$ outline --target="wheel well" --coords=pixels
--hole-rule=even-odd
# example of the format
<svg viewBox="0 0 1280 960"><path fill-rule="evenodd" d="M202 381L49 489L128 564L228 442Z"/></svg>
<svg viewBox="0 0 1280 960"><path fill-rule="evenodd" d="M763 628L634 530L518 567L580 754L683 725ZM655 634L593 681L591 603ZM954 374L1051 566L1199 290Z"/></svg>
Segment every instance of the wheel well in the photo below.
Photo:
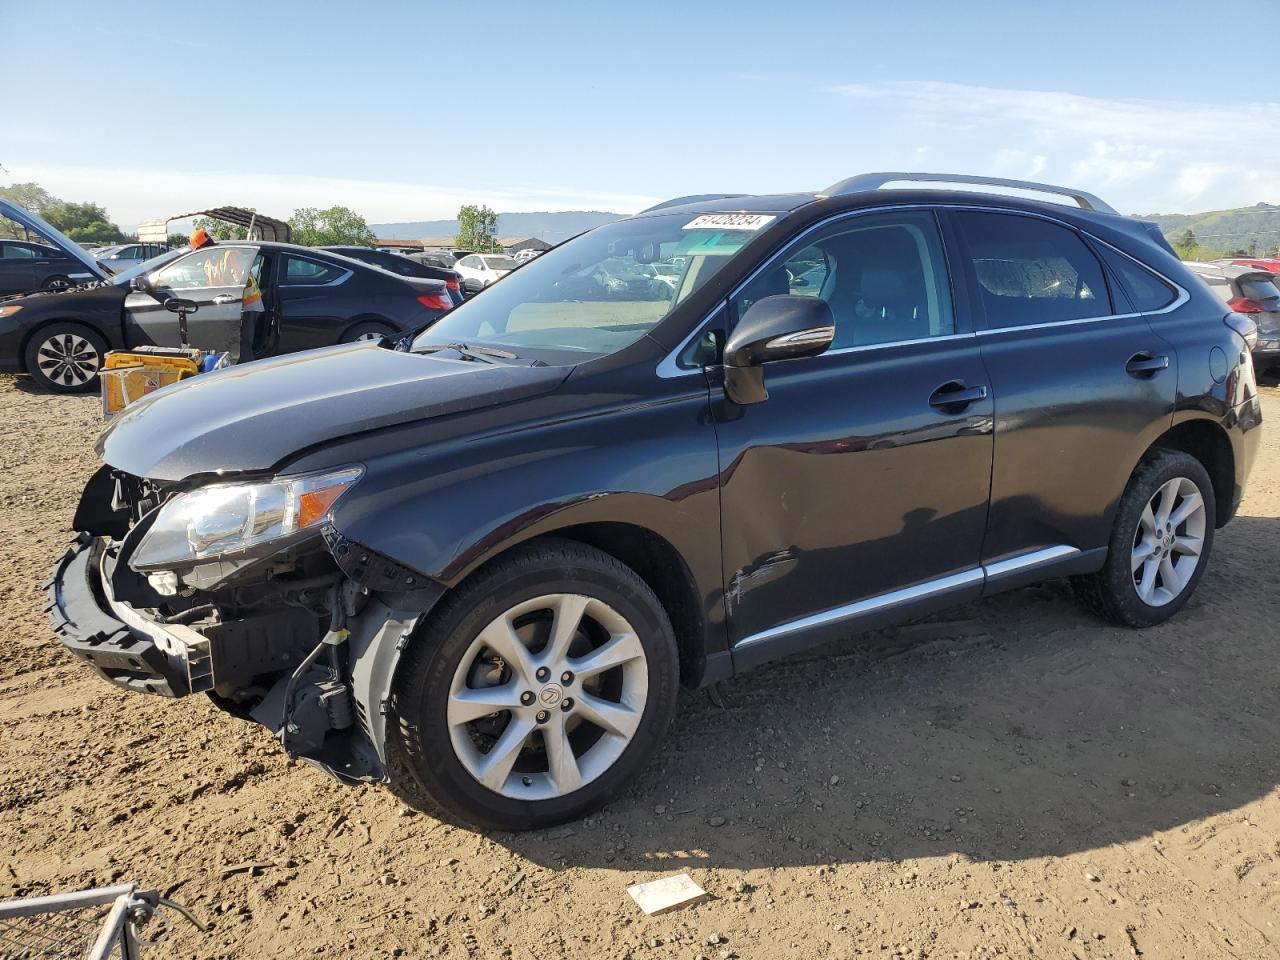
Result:
<svg viewBox="0 0 1280 960"><path fill-rule="evenodd" d="M1229 520L1234 496L1235 475L1234 452L1226 434L1219 426L1206 420L1195 420L1180 424L1172 428L1155 441L1148 453L1156 449L1174 449L1186 452L1201 462L1214 485L1217 526L1221 527Z"/></svg>
<svg viewBox="0 0 1280 960"><path fill-rule="evenodd" d="M26 355L30 343L44 330L53 325L60 323L74 324L92 332L106 343L108 352L111 348L110 338L97 327L78 318L68 317L60 317L45 320L27 332L21 342L18 353L18 360L19 368L22 373L31 373L27 368Z"/></svg>
<svg viewBox="0 0 1280 960"><path fill-rule="evenodd" d="M667 540L649 530L632 524L616 522L602 522L574 526L553 531L548 536L577 541L607 553L633 570L654 592L670 618L679 649L681 681L687 685L696 685L703 672L705 628L699 597L691 575L681 555Z"/></svg>

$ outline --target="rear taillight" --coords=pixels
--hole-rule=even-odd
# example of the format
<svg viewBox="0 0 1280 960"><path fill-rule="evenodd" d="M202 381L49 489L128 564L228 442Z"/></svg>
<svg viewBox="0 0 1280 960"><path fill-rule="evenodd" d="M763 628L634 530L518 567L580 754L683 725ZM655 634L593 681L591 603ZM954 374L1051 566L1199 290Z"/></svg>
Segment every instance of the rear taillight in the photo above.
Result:
<svg viewBox="0 0 1280 960"><path fill-rule="evenodd" d="M1227 306L1236 313L1245 314L1253 314L1266 312L1266 307L1261 301L1253 298L1243 297L1237 297L1227 301Z"/></svg>
<svg viewBox="0 0 1280 960"><path fill-rule="evenodd" d="M1228 313L1223 319L1226 325L1242 337L1250 350L1256 345L1258 338L1258 328L1255 322L1241 312Z"/></svg>
<svg viewBox="0 0 1280 960"><path fill-rule="evenodd" d="M445 294L425 294L417 297L418 302L428 309L434 310L445 311L450 310L453 305L451 299Z"/></svg>
<svg viewBox="0 0 1280 960"><path fill-rule="evenodd" d="M447 279L445 282L447 289L454 292L459 292L460 288L457 279Z"/></svg>

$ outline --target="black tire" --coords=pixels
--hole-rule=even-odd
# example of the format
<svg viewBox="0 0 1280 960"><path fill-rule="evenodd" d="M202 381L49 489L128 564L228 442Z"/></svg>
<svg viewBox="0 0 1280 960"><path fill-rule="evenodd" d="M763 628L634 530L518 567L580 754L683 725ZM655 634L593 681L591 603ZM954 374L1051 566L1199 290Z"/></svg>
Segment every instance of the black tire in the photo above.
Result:
<svg viewBox="0 0 1280 960"><path fill-rule="evenodd" d="M397 337L397 331L389 324L373 321L356 323L344 333L340 341L342 343L351 343L363 339L372 339L378 336L393 339Z"/></svg>
<svg viewBox="0 0 1280 960"><path fill-rule="evenodd" d="M82 324L66 321L57 321L37 330L28 341L25 352L26 370L38 388L57 393L83 393L97 390L99 386L99 372L107 351L107 341L98 333Z"/></svg>
<svg viewBox="0 0 1280 960"><path fill-rule="evenodd" d="M449 820L483 828L518 831L542 828L578 818L598 809L634 778L650 758L674 716L678 693L678 652L671 624L656 596L635 572L607 554L576 542L548 539L521 546L478 571L441 602L414 638L397 673L388 732L392 788L403 799ZM482 629L520 603L551 594L580 594L605 603L632 625L644 654L647 694L638 724L619 756L602 772L570 792L544 799L526 800L505 795L482 784L460 760L450 736L447 711L453 677Z"/></svg>
<svg viewBox="0 0 1280 960"><path fill-rule="evenodd" d="M42 284L42 288L48 290L59 289L71 286L71 282L68 277L60 275L55 275L46 278Z"/></svg>
<svg viewBox="0 0 1280 960"><path fill-rule="evenodd" d="M1167 449L1154 452L1143 461L1134 472L1119 503L1104 567L1097 573L1071 578L1078 599L1087 609L1110 622L1136 628L1153 626L1168 620L1184 606L1194 592L1207 565L1212 547L1216 522L1216 503L1212 481L1200 461L1185 452ZM1152 497L1168 482L1181 476L1195 485L1203 501L1204 521L1198 563L1175 597L1159 605L1148 604L1140 596L1132 561L1144 511Z"/></svg>

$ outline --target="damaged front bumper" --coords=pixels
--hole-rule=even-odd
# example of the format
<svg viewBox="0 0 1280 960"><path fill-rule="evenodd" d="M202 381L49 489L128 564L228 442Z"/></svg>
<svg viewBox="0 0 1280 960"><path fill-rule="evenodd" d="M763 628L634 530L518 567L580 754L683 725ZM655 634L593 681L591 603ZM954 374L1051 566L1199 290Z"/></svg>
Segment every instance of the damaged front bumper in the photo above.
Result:
<svg viewBox="0 0 1280 960"><path fill-rule="evenodd" d="M134 574L116 563L121 554L118 541L81 532L59 560L46 587L52 627L65 648L110 682L128 691L176 697L207 691L222 709L266 726L290 755L308 761L346 783L387 781L387 730L392 676L410 633L434 598L418 591L412 598L373 592L353 581L347 571L333 573L334 579L360 595L359 609L347 619L340 657L308 664L308 656L326 634L321 616L284 602L225 620L218 616L187 623L173 622L159 610L139 607L119 598Z"/></svg>
<svg viewBox="0 0 1280 960"><path fill-rule="evenodd" d="M148 620L111 596L110 578L102 575L103 552L101 541L81 532L57 563L52 577L45 586L49 600L45 608L56 635L67 649L109 681L127 690L175 697L211 690L213 681L209 640L182 624L164 625Z"/></svg>

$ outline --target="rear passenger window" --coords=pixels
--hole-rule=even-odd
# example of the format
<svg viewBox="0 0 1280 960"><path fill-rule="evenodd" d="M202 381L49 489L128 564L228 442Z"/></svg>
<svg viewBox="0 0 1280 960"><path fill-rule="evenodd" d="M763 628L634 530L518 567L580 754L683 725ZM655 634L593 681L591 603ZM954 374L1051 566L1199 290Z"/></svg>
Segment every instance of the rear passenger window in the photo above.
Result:
<svg viewBox="0 0 1280 960"><path fill-rule="evenodd" d="M1037 218L1007 214L965 211L954 214L973 266L989 329L994 329L1102 317L1113 313L1101 264L1079 236L1069 228Z"/></svg>
<svg viewBox="0 0 1280 960"><path fill-rule="evenodd" d="M1102 246L1102 255L1113 273L1118 277L1119 284L1136 312L1148 312L1162 309L1172 303L1176 297L1175 289L1127 256L1109 248Z"/></svg>
<svg viewBox="0 0 1280 960"><path fill-rule="evenodd" d="M284 284L294 286L312 286L328 284L340 278L345 271L340 268L308 259L292 256L288 256L286 260Z"/></svg>

